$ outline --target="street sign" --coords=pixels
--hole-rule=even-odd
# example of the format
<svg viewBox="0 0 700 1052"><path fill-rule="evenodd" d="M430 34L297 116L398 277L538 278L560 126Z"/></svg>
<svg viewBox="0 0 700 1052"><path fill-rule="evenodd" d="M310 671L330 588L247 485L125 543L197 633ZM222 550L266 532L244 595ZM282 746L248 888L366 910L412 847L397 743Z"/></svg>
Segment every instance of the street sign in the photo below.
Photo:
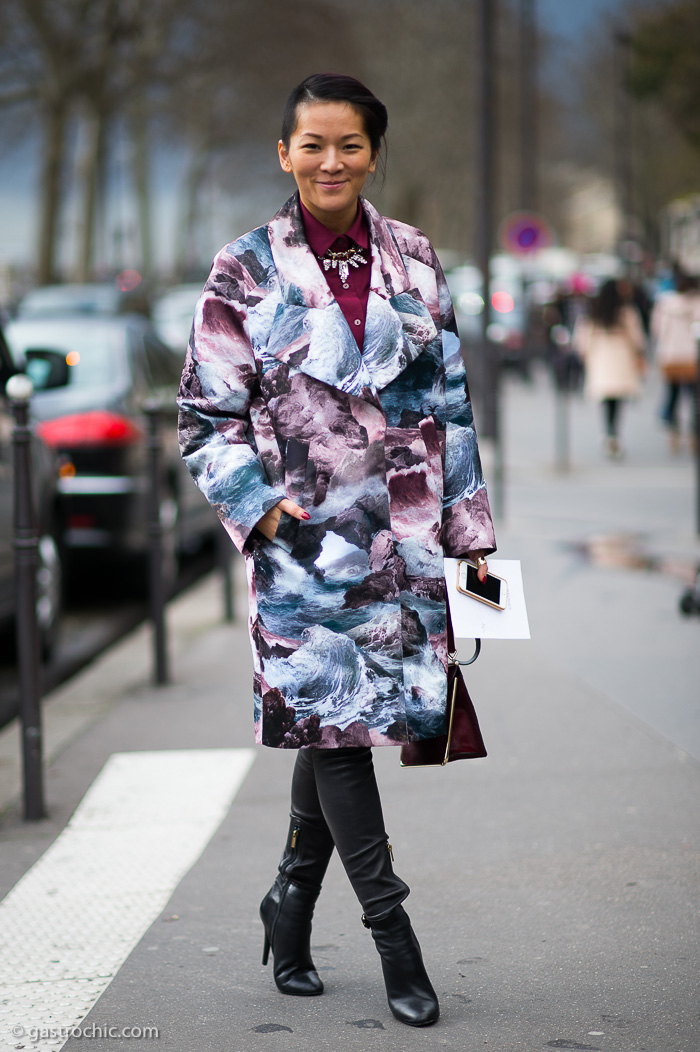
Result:
<svg viewBox="0 0 700 1052"><path fill-rule="evenodd" d="M520 255L527 255L551 246L553 242L553 237L551 229L545 219L537 213L528 211L521 211L508 215L501 225L499 233L499 239L502 247L505 251Z"/></svg>

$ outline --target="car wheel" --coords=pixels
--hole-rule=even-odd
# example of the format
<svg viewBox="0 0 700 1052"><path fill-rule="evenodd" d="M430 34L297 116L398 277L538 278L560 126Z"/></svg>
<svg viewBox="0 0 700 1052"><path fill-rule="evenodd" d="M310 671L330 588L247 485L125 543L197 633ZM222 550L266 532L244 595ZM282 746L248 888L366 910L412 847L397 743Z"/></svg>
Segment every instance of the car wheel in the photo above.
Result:
<svg viewBox="0 0 700 1052"><path fill-rule="evenodd" d="M39 537L38 550L38 563L36 575L36 610L42 653L45 660L49 659L55 646L61 608L62 586L62 567L59 549L55 539L49 532Z"/></svg>

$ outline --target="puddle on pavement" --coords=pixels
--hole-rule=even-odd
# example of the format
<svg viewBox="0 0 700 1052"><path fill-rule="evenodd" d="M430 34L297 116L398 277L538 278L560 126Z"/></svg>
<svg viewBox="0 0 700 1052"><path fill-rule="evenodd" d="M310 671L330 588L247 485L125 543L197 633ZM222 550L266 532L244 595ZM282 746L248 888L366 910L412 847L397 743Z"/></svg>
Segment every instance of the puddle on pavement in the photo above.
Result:
<svg viewBox="0 0 700 1052"><path fill-rule="evenodd" d="M648 551L644 546L642 535L626 533L595 535L569 545L575 552L594 565L604 567L629 569L660 573L672 577L690 585L694 584L700 568L692 559L672 556L659 556Z"/></svg>

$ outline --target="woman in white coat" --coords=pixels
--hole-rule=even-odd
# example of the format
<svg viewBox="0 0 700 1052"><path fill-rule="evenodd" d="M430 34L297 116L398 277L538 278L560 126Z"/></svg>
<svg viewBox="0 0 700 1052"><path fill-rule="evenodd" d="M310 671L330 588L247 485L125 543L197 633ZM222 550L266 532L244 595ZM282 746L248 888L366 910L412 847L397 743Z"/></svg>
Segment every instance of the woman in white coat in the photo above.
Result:
<svg viewBox="0 0 700 1052"><path fill-rule="evenodd" d="M666 394L661 416L668 428L671 452L676 453L680 447L679 405L681 397L685 395L690 405L694 404L698 374L698 341L700 337L700 284L696 278L680 273L676 281L676 290L660 297L654 307L651 320L651 331L655 349L655 357L666 384ZM693 441L694 414L691 413L691 444Z"/></svg>
<svg viewBox="0 0 700 1052"><path fill-rule="evenodd" d="M639 314L635 307L623 299L616 281L610 280L604 283L592 303L590 316L582 318L577 322L573 338L574 347L582 359L585 367L585 390L588 397L601 403L603 414L605 450L608 456L619 457L622 453L619 436L620 408L625 400L638 397L641 391L641 381L645 368L645 338Z"/></svg>

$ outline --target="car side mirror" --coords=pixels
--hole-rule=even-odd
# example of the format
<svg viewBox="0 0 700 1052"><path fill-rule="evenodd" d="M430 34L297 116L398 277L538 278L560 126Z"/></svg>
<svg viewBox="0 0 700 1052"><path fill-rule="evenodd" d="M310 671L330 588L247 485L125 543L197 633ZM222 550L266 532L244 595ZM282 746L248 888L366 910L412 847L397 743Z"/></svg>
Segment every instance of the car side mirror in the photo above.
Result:
<svg viewBox="0 0 700 1052"><path fill-rule="evenodd" d="M24 353L25 366L24 371L33 382L35 391L52 389L66 386L69 381L69 367L66 360L66 352L48 348L29 348Z"/></svg>

